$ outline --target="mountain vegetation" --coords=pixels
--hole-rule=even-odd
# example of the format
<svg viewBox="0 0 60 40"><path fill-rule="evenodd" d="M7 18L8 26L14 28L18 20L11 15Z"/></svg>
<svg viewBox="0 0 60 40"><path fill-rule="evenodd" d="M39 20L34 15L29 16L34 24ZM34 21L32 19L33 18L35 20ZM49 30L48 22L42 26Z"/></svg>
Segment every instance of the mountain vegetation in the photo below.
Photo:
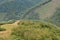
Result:
<svg viewBox="0 0 60 40"><path fill-rule="evenodd" d="M18 23L16 22L11 24L9 24L1 25L1 28L7 29L5 31L0 31L0 40L60 40L60 27L58 27L50 23L45 22L41 21L37 21L27 20L23 21L21 19ZM3 35L1 35L1 32L2 32ZM16 24L17 23L17 26ZM7 36L6 37L6 35L7 35Z"/></svg>
<svg viewBox="0 0 60 40"><path fill-rule="evenodd" d="M16 28L14 29L13 30L11 34L12 38L11 40L60 40L60 28L57 27L49 23L46 23L38 21L19 21L21 22L17 24L20 25Z"/></svg>

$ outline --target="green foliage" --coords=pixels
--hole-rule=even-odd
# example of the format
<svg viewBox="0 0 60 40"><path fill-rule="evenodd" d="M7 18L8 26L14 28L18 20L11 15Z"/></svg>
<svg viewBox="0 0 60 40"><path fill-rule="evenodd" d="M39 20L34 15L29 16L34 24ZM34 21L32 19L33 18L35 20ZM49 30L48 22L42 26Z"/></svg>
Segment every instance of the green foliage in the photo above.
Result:
<svg viewBox="0 0 60 40"><path fill-rule="evenodd" d="M55 26L48 23L44 23L39 21L20 21L19 26L19 27L13 29L11 35L11 40L60 40L60 28L56 27Z"/></svg>
<svg viewBox="0 0 60 40"><path fill-rule="evenodd" d="M0 40L4 40L4 39L0 37Z"/></svg>
<svg viewBox="0 0 60 40"><path fill-rule="evenodd" d="M0 25L0 31L6 31L6 29L1 27Z"/></svg>

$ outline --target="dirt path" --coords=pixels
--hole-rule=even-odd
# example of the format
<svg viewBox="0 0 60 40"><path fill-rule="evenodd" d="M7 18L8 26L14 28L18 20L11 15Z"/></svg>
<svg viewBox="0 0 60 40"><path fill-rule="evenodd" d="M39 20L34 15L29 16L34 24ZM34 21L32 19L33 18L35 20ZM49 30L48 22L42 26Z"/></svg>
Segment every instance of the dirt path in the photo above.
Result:
<svg viewBox="0 0 60 40"><path fill-rule="evenodd" d="M18 23L21 21L16 21L15 23L11 24L6 24L1 26L2 28L6 28L6 31L1 31L0 33L0 37L5 38L3 39L9 40L10 38L11 30L14 28L18 27Z"/></svg>

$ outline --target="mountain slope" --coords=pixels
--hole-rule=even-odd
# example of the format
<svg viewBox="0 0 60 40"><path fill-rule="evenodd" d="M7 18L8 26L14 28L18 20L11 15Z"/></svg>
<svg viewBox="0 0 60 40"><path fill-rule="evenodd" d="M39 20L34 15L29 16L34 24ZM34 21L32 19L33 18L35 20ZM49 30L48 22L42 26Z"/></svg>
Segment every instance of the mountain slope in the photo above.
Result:
<svg viewBox="0 0 60 40"><path fill-rule="evenodd" d="M59 5L60 4L60 0L52 0L52 1L42 6L39 6L29 12L28 15L24 16L27 17L28 17L27 20L30 16L31 19L34 19L31 17L35 17L36 19L36 17L40 19L44 19L49 18L55 14L56 9ZM38 14L39 17L37 17L37 14ZM29 15L33 15L34 16L31 16ZM35 13L36 15L34 15Z"/></svg>
<svg viewBox="0 0 60 40"><path fill-rule="evenodd" d="M55 14L50 18L51 22L58 26L60 26L60 5L56 10Z"/></svg>
<svg viewBox="0 0 60 40"><path fill-rule="evenodd" d="M1 31L0 34L0 40L3 40L1 39L6 40L60 40L60 27L58 27L50 23L39 21L25 20L26 21L19 20L21 21L16 21L16 22L11 24L7 24L1 25L1 27L6 29L6 31ZM2 35L1 36L1 34L2 34ZM6 37L6 35L7 35L7 36Z"/></svg>
<svg viewBox="0 0 60 40"><path fill-rule="evenodd" d="M18 28L13 29L11 36L12 34L12 40L60 40L60 30L57 26L56 28L55 26L48 23L46 23L38 21L20 21L19 26Z"/></svg>
<svg viewBox="0 0 60 40"><path fill-rule="evenodd" d="M0 14L3 13L4 16L4 17L3 16L1 17L0 18L4 18L2 19L2 21L5 20L3 21L8 20L12 20L15 19L13 20L18 19L22 19L22 17L25 13L25 11L26 13L28 9L29 10L34 7L38 5L39 3L39 5L45 2L50 1L48 0L3 0L1 1L0 2L1 2L0 5ZM5 14L6 12L6 15L4 15Z"/></svg>
<svg viewBox="0 0 60 40"><path fill-rule="evenodd" d="M28 13L26 13L26 15L23 17L27 19L32 19L32 20L43 20L43 21L46 21L49 22L49 21L52 22L53 24L60 26L60 16L59 16L60 15L60 12L59 11L60 11L59 9L60 9L60 6L59 5L60 5L60 0L53 0L42 6L39 6L35 8L33 10L30 10ZM27 15L28 14L28 15Z"/></svg>

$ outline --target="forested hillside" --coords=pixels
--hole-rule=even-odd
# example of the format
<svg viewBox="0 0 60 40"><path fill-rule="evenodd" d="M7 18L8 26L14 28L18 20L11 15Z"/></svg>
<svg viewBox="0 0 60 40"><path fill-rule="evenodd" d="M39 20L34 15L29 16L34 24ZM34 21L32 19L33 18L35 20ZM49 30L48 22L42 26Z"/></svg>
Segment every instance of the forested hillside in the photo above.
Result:
<svg viewBox="0 0 60 40"><path fill-rule="evenodd" d="M0 3L0 16L3 16L1 17L0 18L1 18L0 21L15 20L18 19L23 19L24 14L29 10L35 7L48 1L50 0L1 0Z"/></svg>

